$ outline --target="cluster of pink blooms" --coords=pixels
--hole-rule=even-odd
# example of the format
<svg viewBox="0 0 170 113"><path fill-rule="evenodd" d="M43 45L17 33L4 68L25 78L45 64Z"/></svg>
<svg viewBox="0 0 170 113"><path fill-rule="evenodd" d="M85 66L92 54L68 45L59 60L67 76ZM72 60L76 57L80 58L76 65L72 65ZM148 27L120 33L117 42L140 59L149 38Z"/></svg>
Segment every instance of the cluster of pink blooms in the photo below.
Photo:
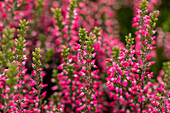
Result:
<svg viewBox="0 0 170 113"><path fill-rule="evenodd" d="M156 48L153 45L157 44L155 42L156 37L152 35L154 35L156 31L155 29L154 31L155 24L154 26L154 21L157 21L157 17L159 13L160 12L156 11L147 16L147 14L149 10L144 6L147 4L144 4L139 7L141 8L136 10L136 16L133 18L134 22L133 27L137 27L139 29L136 33L135 42L136 40L136 45L134 46L132 42L130 48L122 48L120 51L120 55L115 61L115 57L114 59L107 59L108 62L110 62L109 68L107 69L107 73L109 76L107 79L107 86L109 87L110 93L110 97L114 99L113 105L114 104L118 105L113 107L113 112L119 111L124 112L133 112L133 111L138 113L143 112L148 112L152 113L163 112L163 113L170 112L169 95L168 91L164 91L165 84L163 83L153 83L152 84L151 79L153 76L153 72L148 72L149 67L155 63L154 61L151 61L151 54L150 52ZM127 38L127 43L131 41L131 36L130 34ZM135 54L137 57L136 59L134 56Z"/></svg>
<svg viewBox="0 0 170 113"><path fill-rule="evenodd" d="M2 12L0 16L0 39L4 39L6 30L10 29L14 30L13 35L14 44L19 46L24 46L16 50L17 46L11 48L15 58L11 61L8 61L2 72L0 70L0 109L5 113L63 113L70 113L74 112L79 113L102 113L106 112L117 113L141 113L145 112L154 113L170 113L170 94L169 90L165 89L166 85L159 76L158 82L152 82L153 72L149 72L150 66L154 64L152 57L156 57L155 47L156 43L154 34L156 33L155 27L159 11L149 12L154 9L154 5L158 5L162 2L158 0L150 0L149 5L146 0L131 0L132 5L126 0L123 3L118 0L57 0L59 1L51 0L5 0L0 2L0 12ZM116 17L116 10L123 6L132 6L136 10L132 26L137 28L135 40L130 34L126 38L126 46L120 41L119 30L119 23ZM55 91L49 99L45 100L48 91L41 91L50 84L43 84L43 78L49 74L42 69L52 69L55 76L50 80L55 84L50 90ZM24 40L25 38L27 43L21 40L18 35L20 33L18 29L23 28L21 21L19 21L24 19L28 21L28 28L24 34L20 34ZM4 46L1 46L0 49L3 50ZM49 52L52 56L47 56ZM30 52L33 54L26 55ZM49 57L50 61L46 61ZM139 9L139 4L141 4Z"/></svg>
<svg viewBox="0 0 170 113"><path fill-rule="evenodd" d="M6 112L11 113L17 112L19 113L23 112L27 113L31 113L34 112L39 113L43 110L47 111L47 110L51 109L50 106L46 106L42 104L42 99L47 96L46 95L47 92L46 91L41 94L40 93L41 89L48 86L47 84L43 84L42 81L42 79L45 75L45 73L42 73L42 68L38 68L32 72L31 76L27 74L27 70L28 70L25 66L27 58L26 60L26 56L27 57L25 54L26 52L26 48L23 48L23 50L25 50L22 55L21 58L23 57L23 60L13 60L10 65L8 63L9 67L8 69L4 69L2 74L0 74L0 83L1 95L2 99L0 103L0 109L2 109L4 113ZM32 63L33 67L37 64ZM21 44L16 41L16 44ZM16 51L15 47L13 51L16 52ZM53 108L54 111L55 107L55 105ZM17 59L19 56L16 56ZM27 45L26 43L23 45ZM13 68L10 66L14 66ZM41 107L41 111L40 109Z"/></svg>

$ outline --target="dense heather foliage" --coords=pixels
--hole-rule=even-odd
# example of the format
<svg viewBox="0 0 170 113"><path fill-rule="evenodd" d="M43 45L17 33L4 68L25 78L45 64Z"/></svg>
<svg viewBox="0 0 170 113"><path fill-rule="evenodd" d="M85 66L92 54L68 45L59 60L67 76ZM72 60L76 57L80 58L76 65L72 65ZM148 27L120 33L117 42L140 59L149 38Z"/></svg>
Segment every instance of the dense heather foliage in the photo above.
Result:
<svg viewBox="0 0 170 113"><path fill-rule="evenodd" d="M156 47L165 49L163 55L167 60L170 59L169 50L170 52L170 33L164 32L162 28L156 29L156 24L160 12L153 7L161 4L161 0L72 0L1 0L0 3L0 89L0 112L3 113L170 113L170 62L164 62L158 75L154 73L152 67L157 61L157 56ZM121 23L119 23L118 12L121 7L131 7L133 13L132 26L135 30L135 33L129 33L125 38L121 38L120 34L120 29ZM122 19L126 21L127 18ZM120 41L126 39L122 42Z"/></svg>

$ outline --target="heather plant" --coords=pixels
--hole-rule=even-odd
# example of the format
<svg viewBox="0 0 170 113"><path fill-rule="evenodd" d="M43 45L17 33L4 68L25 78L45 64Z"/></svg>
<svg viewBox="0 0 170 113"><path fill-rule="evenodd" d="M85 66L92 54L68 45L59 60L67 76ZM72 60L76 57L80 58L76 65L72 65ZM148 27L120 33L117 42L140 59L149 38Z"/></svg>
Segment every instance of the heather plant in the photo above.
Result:
<svg viewBox="0 0 170 113"><path fill-rule="evenodd" d="M16 112L23 113L100 113L108 112L117 113L143 113L147 112L152 113L170 113L169 72L169 62L163 64L164 73L158 76L157 81L153 78L154 74L150 68L156 62L151 58L156 56L154 53L156 42L155 29L158 18L159 11L154 11L154 5L158 5L161 1L157 0L137 0L131 0L131 2L116 0L60 0L56 1L44 0L0 0L0 12L3 12L0 16L0 67L0 109L5 113L12 113ZM136 38L132 33L125 37L125 44L120 42L119 27L119 22L117 18L117 10L124 6L131 6L135 10L132 26L136 28ZM47 78L51 78L51 82L47 84ZM168 48L167 40L164 46ZM54 87L51 86L53 81Z"/></svg>
<svg viewBox="0 0 170 113"><path fill-rule="evenodd" d="M59 35L58 38L60 39L56 39L56 43L58 41L62 41L60 42L67 45L71 44L68 42L75 40L70 37L73 36L72 31L74 30L71 30L75 28L73 27L77 27L73 24L73 20L75 24L76 12L76 10L75 10L77 3L77 1L75 0L72 1L71 0L68 9L67 7L68 11L69 12L67 12L65 17L64 18L61 14L61 9L56 8L55 11L53 8L52 11L54 13L54 17L57 21L56 20L56 24L58 28L58 32L61 32L57 34Z"/></svg>
<svg viewBox="0 0 170 113"><path fill-rule="evenodd" d="M157 102L156 98L160 96L159 94L155 95L156 91L155 92L152 88L153 84L151 80L153 76L153 72L149 73L148 70L150 66L154 64L154 61L151 61L150 53L150 51L156 48L153 46L155 38L156 37L152 35L154 35L156 31L154 29L156 25L157 17L159 13L160 12L156 11L147 15L148 11L148 2L144 1L143 0L141 6L140 4L140 9L137 9L136 13L137 13L136 17L133 19L135 23L134 22L133 27L137 27L139 29L136 33L137 35L135 39L136 41L136 50L134 50L133 40L135 40L131 37L131 33L130 35L126 37L126 48L121 48L123 49L119 50L116 48L112 49L116 52L113 52L113 59L109 59L107 72L109 76L107 79L107 86L109 87L110 93L110 97L114 99L114 104L117 104L117 106L114 106L113 111L129 112L167 112L167 110L165 111L165 105L167 108L167 104L162 106L160 104L162 103ZM164 86L162 84L158 89L158 93L163 91ZM134 56L135 54L137 57L136 59ZM165 93L165 95L163 97L167 95Z"/></svg>
<svg viewBox="0 0 170 113"><path fill-rule="evenodd" d="M101 78L97 75L98 70L92 71L92 67L97 68L98 67L94 64L95 60L91 59L94 58L96 53L91 53L95 50L93 46L95 42L97 36L93 36L92 33L87 36L87 32L84 28L79 30L79 35L80 39L79 40L80 44L76 43L74 44L75 46L75 50L77 54L78 55L74 56L69 55L69 49L64 46L62 52L61 56L63 57L63 63L58 66L58 69L64 70L60 73L59 73L55 80L55 81L62 87L58 89L61 90L61 94L63 95L63 98L58 98L63 105L64 107L64 111L69 112L91 112L100 111L97 105L99 105L97 97L100 94L97 94L99 85L101 84L101 82L96 80ZM60 90L57 95L57 91L55 94L56 94L55 98L56 100L58 95L59 97ZM95 34L99 34L96 32L100 30L99 29L95 30Z"/></svg>
<svg viewBox="0 0 170 113"><path fill-rule="evenodd" d="M2 106L4 112L11 111L9 110L15 109L15 111L17 107L16 106L21 109L20 107L21 107L20 97L22 97L23 96L19 96L21 92L22 91L23 91L22 87L23 87L25 81L23 79L23 74L25 74L26 70L24 69L25 61L26 56L24 55L25 53L25 42L24 37L23 37L26 31L24 31L28 28L26 26L27 24L25 20L23 22L22 20L20 25L21 29L18 29L19 35L18 33L19 39L14 40L12 39L13 37L13 30L9 28L8 27L5 33L4 31L4 35L3 39L2 44L7 44L1 46L2 48L2 67L1 67L3 71L1 74L2 80L2 85L1 87L3 103ZM12 99L15 97L16 100ZM10 34L7 34L8 33ZM16 101L17 100L19 101ZM12 107L14 108L11 108Z"/></svg>

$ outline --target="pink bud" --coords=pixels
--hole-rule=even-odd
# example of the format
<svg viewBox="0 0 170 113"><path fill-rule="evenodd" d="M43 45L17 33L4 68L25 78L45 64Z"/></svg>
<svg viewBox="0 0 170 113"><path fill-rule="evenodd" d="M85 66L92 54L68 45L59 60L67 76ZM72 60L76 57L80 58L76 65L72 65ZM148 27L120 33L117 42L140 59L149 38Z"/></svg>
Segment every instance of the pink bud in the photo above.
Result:
<svg viewBox="0 0 170 113"><path fill-rule="evenodd" d="M139 108L139 104L136 104L136 107Z"/></svg>
<svg viewBox="0 0 170 113"><path fill-rule="evenodd" d="M156 107L157 105L158 107L158 103L159 102L156 101L152 102L152 105Z"/></svg>
<svg viewBox="0 0 170 113"><path fill-rule="evenodd" d="M60 109L60 105L59 106L58 104L57 109Z"/></svg>
<svg viewBox="0 0 170 113"><path fill-rule="evenodd" d="M11 100L9 104L7 105L11 106L15 105L14 104L13 100L12 102Z"/></svg>
<svg viewBox="0 0 170 113"><path fill-rule="evenodd" d="M149 65L152 65L156 62L154 61L150 62L149 61Z"/></svg>
<svg viewBox="0 0 170 113"><path fill-rule="evenodd" d="M38 103L35 103L35 108L39 107L38 106Z"/></svg>
<svg viewBox="0 0 170 113"><path fill-rule="evenodd" d="M169 97L170 96L170 92L168 92Z"/></svg>
<svg viewBox="0 0 170 113"><path fill-rule="evenodd" d="M84 94L84 92L81 92L79 96L79 98L83 96Z"/></svg>
<svg viewBox="0 0 170 113"><path fill-rule="evenodd" d="M40 75L42 76L40 77L45 78L43 77L47 74L45 73Z"/></svg>
<svg viewBox="0 0 170 113"><path fill-rule="evenodd" d="M20 77L21 73L20 71L19 73L15 76Z"/></svg>
<svg viewBox="0 0 170 113"><path fill-rule="evenodd" d="M42 86L43 88L48 86L48 84L43 84Z"/></svg>
<svg viewBox="0 0 170 113"><path fill-rule="evenodd" d="M158 100L162 99L159 97L154 97L154 99Z"/></svg>
<svg viewBox="0 0 170 113"><path fill-rule="evenodd" d="M139 63L142 67L143 63L141 59L140 58Z"/></svg>
<svg viewBox="0 0 170 113"><path fill-rule="evenodd" d="M62 70L63 68L63 64L61 64L56 68Z"/></svg>
<svg viewBox="0 0 170 113"><path fill-rule="evenodd" d="M76 111L80 111L79 112L84 109L85 109L86 105L84 103L84 105L76 109Z"/></svg>
<svg viewBox="0 0 170 113"><path fill-rule="evenodd" d="M125 88L128 84L127 80L124 80L123 85Z"/></svg>
<svg viewBox="0 0 170 113"><path fill-rule="evenodd" d="M82 68L82 72L87 73L87 70L83 69Z"/></svg>
<svg viewBox="0 0 170 113"><path fill-rule="evenodd" d="M6 19L7 14L5 12L2 14L4 19L5 17Z"/></svg>
<svg viewBox="0 0 170 113"><path fill-rule="evenodd" d="M152 71L149 75L148 73L148 77L150 78L153 77L153 73Z"/></svg>
<svg viewBox="0 0 170 113"><path fill-rule="evenodd" d="M41 97L46 97L46 95L47 91L46 91L42 93Z"/></svg>
<svg viewBox="0 0 170 113"><path fill-rule="evenodd" d="M135 23L131 26L134 27L138 27L138 23Z"/></svg>
<svg viewBox="0 0 170 113"><path fill-rule="evenodd" d="M92 93L92 97L95 101L96 100L96 96L93 94Z"/></svg>
<svg viewBox="0 0 170 113"><path fill-rule="evenodd" d="M165 107L162 107L162 112L165 112Z"/></svg>
<svg viewBox="0 0 170 113"><path fill-rule="evenodd" d="M24 89L23 91L24 93L28 93L28 91Z"/></svg>
<svg viewBox="0 0 170 113"><path fill-rule="evenodd" d="M157 38L154 36L153 35L152 40L155 40Z"/></svg>
<svg viewBox="0 0 170 113"><path fill-rule="evenodd" d="M119 91L120 95L122 95L122 88L120 88Z"/></svg>

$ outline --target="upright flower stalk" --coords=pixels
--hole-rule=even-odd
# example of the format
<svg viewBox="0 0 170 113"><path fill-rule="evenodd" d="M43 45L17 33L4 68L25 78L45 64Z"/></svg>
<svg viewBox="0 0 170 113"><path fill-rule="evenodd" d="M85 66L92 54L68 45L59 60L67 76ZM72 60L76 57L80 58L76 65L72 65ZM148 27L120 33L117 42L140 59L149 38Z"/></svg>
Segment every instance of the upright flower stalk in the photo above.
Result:
<svg viewBox="0 0 170 113"><path fill-rule="evenodd" d="M0 70L0 74L2 74L5 67L7 66L8 62L12 62L15 58L15 52L13 50L14 44L15 46L14 42L15 42L13 38L14 29L9 28L5 28L7 29L4 29L4 36L2 38L1 43L0 41L1 45L0 58L1 59L0 62L0 66L1 66Z"/></svg>
<svg viewBox="0 0 170 113"><path fill-rule="evenodd" d="M68 17L68 22L69 20L68 27L68 33L69 41L71 41L70 35L71 35L72 22L75 18L76 14L76 10L75 9L77 6L77 0L72 0L74 1L70 1L70 4L68 10L69 14L67 15Z"/></svg>
<svg viewBox="0 0 170 113"><path fill-rule="evenodd" d="M64 28L64 22L62 21L64 21L63 17L61 13L61 9L55 8L57 9L52 9L50 10L54 13L54 17L56 20L55 24L57 25L58 29L58 30L60 33L58 36L60 37L61 36L64 43L66 41L64 35L64 30L63 32Z"/></svg>
<svg viewBox="0 0 170 113"><path fill-rule="evenodd" d="M140 9L137 9L136 13L137 13L136 17L133 19L135 23L134 22L133 27L137 27L139 29L136 33L136 50L134 50L134 41L133 43L134 38L131 37L131 34L128 35L130 36L126 36L126 48L122 48L120 51L120 55L118 56L119 51L118 53L117 49L113 49L113 56L117 56L118 57L113 57L113 59L107 59L108 63L107 75L108 73L109 77L105 80L107 80L107 85L111 91L110 96L114 99L114 103L117 103L118 105L115 109L116 111L127 112L131 112L136 111L134 112L141 113L149 111L148 107L149 103L147 102L150 101L151 102L150 98L151 92L147 91L153 86L150 81L153 76L153 72L150 73L147 71L150 66L154 64L155 63L149 60L151 60L150 53L155 47L153 46L155 37L154 35L156 31L154 29L156 25L157 17L159 13L158 11L154 11L154 12L147 15L149 11L147 7L148 7L148 2L144 0L143 0L141 6L140 4ZM137 57L136 59L135 57L135 52ZM141 95L138 98L137 95ZM121 108L118 106L121 104ZM122 106L123 103L126 106ZM129 103L130 107L128 105ZM125 92L127 93L122 93Z"/></svg>
<svg viewBox="0 0 170 113"><path fill-rule="evenodd" d="M37 112L41 112L42 111L41 108L43 96L44 97L46 96L46 92L44 92L41 96L41 91L43 87L43 82L42 84L44 75L43 73L42 75L40 74L42 70L41 66L42 66L40 59L41 59L41 55L40 54L41 52L39 48L37 48L36 47L35 52L31 53L33 54L33 66L34 72L32 73L36 75L33 76L33 78L36 82L35 85L36 89L34 90L36 95L37 95L36 104L38 104L38 107Z"/></svg>
<svg viewBox="0 0 170 113"><path fill-rule="evenodd" d="M22 94L23 89L23 85L24 85L26 81L24 81L24 77L23 76L25 73L23 73L23 71L25 67L26 59L26 53L25 49L26 45L25 35L26 33L26 29L28 29L27 24L28 26L28 22L25 20L21 21L20 22L19 27L21 28L19 29L18 30L18 39L14 40L16 41L15 46L16 57L16 61L18 61L19 65L19 73L18 75L20 83L19 84L18 88L15 93L18 94L18 102L17 102L19 110L21 110L22 113L24 111L21 109L24 109L20 106L23 106L20 104L23 104L23 95L19 95ZM26 70L24 71L24 72L28 71Z"/></svg>
<svg viewBox="0 0 170 113"><path fill-rule="evenodd" d="M75 22L77 17L76 6L77 8L77 0L70 0L69 3L69 5L66 12L65 11L65 16L63 16L62 11L62 10L58 8L54 9L52 9L50 10L54 13L54 17L56 21L56 23L55 21L56 26L54 26L57 31L58 34L55 35L57 36L56 43L62 42L60 43L65 44L69 46L70 47L71 47L70 42L76 39L73 39L74 34L73 29L75 29L77 27L77 23Z"/></svg>
<svg viewBox="0 0 170 113"><path fill-rule="evenodd" d="M69 56L69 48L68 48L64 46L63 47L62 53L61 55L63 58L63 62L59 67L58 65L58 69L62 69L64 71L59 74L58 75L56 79L57 82L59 80L58 84L63 86L61 88L61 89L64 95L64 98L59 100L63 103L61 104L64 104L63 108L67 110L66 111L74 112L72 111L74 111L74 107L76 107L72 105L73 101L75 101L75 99L73 99L75 95L76 94L72 91L75 90L74 80L73 65L72 61Z"/></svg>
<svg viewBox="0 0 170 113"><path fill-rule="evenodd" d="M159 13L158 11L154 11L152 14L151 12L148 16L147 14L149 11L148 6L148 2L146 1L142 1L142 4L140 5L140 9L137 9L137 14L135 18L134 17L134 22L133 26L138 28L139 31L135 33L137 34L136 38L136 42L137 50L139 57L139 61L141 73L141 80L142 84L141 85L141 89L144 90L145 84L147 84L149 78L145 75L148 75L147 69L152 65L154 64L154 62L150 62L151 58L150 52L156 48L152 45L155 44L155 36L153 36L156 32L156 30L154 30L156 26L156 22L158 19L157 17ZM142 101L140 106L141 108L141 112L142 112L144 108L144 104Z"/></svg>
<svg viewBox="0 0 170 113"><path fill-rule="evenodd" d="M83 37L87 40L82 39L81 45L84 46L82 50L83 54L82 55L83 57L80 56L80 59L86 63L82 66L84 69L84 71L85 75L83 77L85 81L83 82L86 84L84 88L81 90L87 91L85 92L84 92L86 96L86 109L87 111L85 112L89 112L89 110L93 112L97 110L93 108L96 108L91 106L89 106L90 102L94 99L92 99L92 94L94 97L94 91L92 90L93 88L92 83L93 85L93 78L92 80L93 76L91 72L92 68L92 67L94 64L92 60L93 56L94 58L94 53L92 55L93 50L94 52L94 47L93 46L95 42L96 37L92 36L92 34L91 32L89 37L86 36L86 31L81 29L80 28L79 34L80 32L79 37L82 33L83 34L85 35L81 37Z"/></svg>
<svg viewBox="0 0 170 113"><path fill-rule="evenodd" d="M79 33L80 41L79 39L80 44L76 43L74 48L77 52L77 56L72 56L68 54L69 49L65 47L63 47L62 54L61 54L63 58L63 63L57 67L59 68L57 69L62 69L63 71L62 73L58 74L59 84L64 86L62 86L62 87L64 95L64 99L60 100L64 105L67 112L68 107L67 109L68 104L72 105L69 107L70 111L82 112L80 111L89 112L94 112L98 110L97 105L98 105L96 97L98 88L100 84L101 83L94 80L96 79L100 79L100 77L95 73L99 72L97 70L93 71L92 72L92 68L96 68L98 67L94 64L95 62L96 61L92 59L95 57L95 53L91 53L95 50L93 46L95 42L96 38L92 33L88 36L87 37L87 32L85 29L81 29L80 28ZM72 103L76 101L76 104ZM71 96L70 97L70 98L67 97Z"/></svg>

